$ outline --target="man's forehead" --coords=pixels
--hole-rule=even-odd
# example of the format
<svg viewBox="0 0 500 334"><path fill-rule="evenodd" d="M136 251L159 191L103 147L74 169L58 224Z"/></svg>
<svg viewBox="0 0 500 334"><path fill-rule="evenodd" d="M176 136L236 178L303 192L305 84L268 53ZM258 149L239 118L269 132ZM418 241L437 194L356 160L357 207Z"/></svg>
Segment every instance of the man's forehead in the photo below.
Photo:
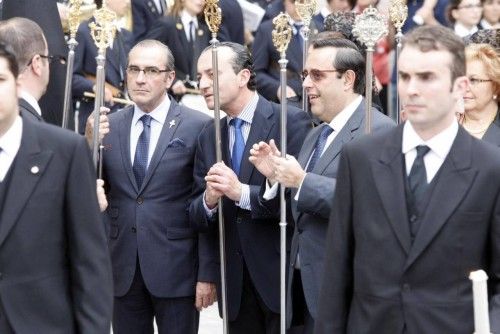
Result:
<svg viewBox="0 0 500 334"><path fill-rule="evenodd" d="M407 46L401 52L398 59L398 64L399 70L407 69L408 70L422 72L433 72L442 68L445 67L449 69L452 61L452 56L450 52L446 50L432 50L424 52L418 49L417 47Z"/></svg>

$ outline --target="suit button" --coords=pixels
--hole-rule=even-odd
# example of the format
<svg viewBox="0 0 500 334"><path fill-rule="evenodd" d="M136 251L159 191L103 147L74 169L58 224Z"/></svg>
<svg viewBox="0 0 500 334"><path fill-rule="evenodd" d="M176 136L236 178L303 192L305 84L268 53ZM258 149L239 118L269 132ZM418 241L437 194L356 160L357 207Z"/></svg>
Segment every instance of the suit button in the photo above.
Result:
<svg viewBox="0 0 500 334"><path fill-rule="evenodd" d="M410 216L410 221L411 223L415 223L418 217L414 214Z"/></svg>
<svg viewBox="0 0 500 334"><path fill-rule="evenodd" d="M141 203L142 205L144 201L142 197L138 197L137 199L137 203L140 205Z"/></svg>
<svg viewBox="0 0 500 334"><path fill-rule="evenodd" d="M131 229L133 233L136 233L136 228L134 225Z"/></svg>
<svg viewBox="0 0 500 334"><path fill-rule="evenodd" d="M406 283L405 282L402 286L403 293L404 292L409 292L411 291L411 287L410 284Z"/></svg>

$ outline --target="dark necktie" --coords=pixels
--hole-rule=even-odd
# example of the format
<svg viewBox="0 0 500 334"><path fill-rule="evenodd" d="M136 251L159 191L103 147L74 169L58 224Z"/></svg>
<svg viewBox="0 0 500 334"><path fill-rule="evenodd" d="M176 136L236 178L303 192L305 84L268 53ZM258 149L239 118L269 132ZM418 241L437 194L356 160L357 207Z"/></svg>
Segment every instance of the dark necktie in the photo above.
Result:
<svg viewBox="0 0 500 334"><path fill-rule="evenodd" d="M307 167L306 172L308 172L312 171L315 165L319 159L320 158L325 146L328 136L334 131L329 125L325 125L322 130L316 142L314 150L311 158Z"/></svg>
<svg viewBox="0 0 500 334"><path fill-rule="evenodd" d="M165 0L159 0L160 8L160 14L162 14L162 16L165 12L166 8L166 4Z"/></svg>
<svg viewBox="0 0 500 334"><path fill-rule="evenodd" d="M148 154L150 135L150 130L151 116L147 115L143 115L140 119L143 124L143 130L138 140L136 148L133 167L133 171L135 176L138 188L140 188L144 179L146 173L148 160Z"/></svg>
<svg viewBox="0 0 500 334"><path fill-rule="evenodd" d="M302 24L298 24L294 23L295 30L296 32L293 37L300 48L300 50L303 50L303 38L301 32L301 30L303 26Z"/></svg>
<svg viewBox="0 0 500 334"><path fill-rule="evenodd" d="M408 178L409 186L415 200L415 204L418 206L422 199L428 186L427 179L427 175L425 166L424 161L424 157L430 150L429 146L422 145L416 146L417 155L410 171Z"/></svg>
<svg viewBox="0 0 500 334"><path fill-rule="evenodd" d="M239 175L245 144L243 134L241 128L244 122L243 119L235 118L230 121L230 125L234 126L234 135L235 135L232 153L232 168L236 175Z"/></svg>

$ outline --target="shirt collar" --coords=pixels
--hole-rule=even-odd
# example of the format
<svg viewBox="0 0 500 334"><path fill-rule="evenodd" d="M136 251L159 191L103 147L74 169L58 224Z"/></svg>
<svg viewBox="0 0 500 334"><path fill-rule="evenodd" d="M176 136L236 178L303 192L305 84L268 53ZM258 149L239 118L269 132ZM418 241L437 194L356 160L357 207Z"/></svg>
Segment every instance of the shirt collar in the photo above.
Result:
<svg viewBox="0 0 500 334"><path fill-rule="evenodd" d="M171 103L171 102L169 97L167 93L163 102L156 108L147 114L152 117L152 119L158 122L163 126L165 122ZM143 112L136 104L134 107L134 113L132 121L132 125L135 126L141 117L147 113Z"/></svg>
<svg viewBox="0 0 500 334"><path fill-rule="evenodd" d="M321 8L320 13L321 14L323 18L326 18L330 13L331 15L331 10L327 7L329 6L325 6Z"/></svg>
<svg viewBox="0 0 500 334"><path fill-rule="evenodd" d="M34 98L31 94L24 90L20 90L19 97L22 98L32 106L40 116L42 115L40 106L39 106L38 102L35 97Z"/></svg>
<svg viewBox="0 0 500 334"><path fill-rule="evenodd" d="M337 114L329 124L330 127L334 129L337 133L343 128L353 114L362 102L362 96L360 95L349 104L339 113Z"/></svg>
<svg viewBox="0 0 500 334"><path fill-rule="evenodd" d="M186 10L182 10L180 15L181 21L184 26L184 27L189 28L189 23L194 20L194 25L196 29L198 26L197 16L191 16Z"/></svg>
<svg viewBox="0 0 500 334"><path fill-rule="evenodd" d="M426 141L425 141L418 135L409 121L405 122L403 130L402 145L402 153L405 154L414 149L419 145L426 145L443 160L449 152L457 134L459 128L458 123L455 119L451 125L433 137Z"/></svg>
<svg viewBox="0 0 500 334"><path fill-rule="evenodd" d="M454 30L456 34L460 37L465 37L471 35L479 30L477 26L474 26L470 29L458 22L456 22L454 26Z"/></svg>
<svg viewBox="0 0 500 334"><path fill-rule="evenodd" d="M9 156L14 157L17 153L19 149L21 143L23 122L21 117L17 116L13 124L0 139L0 146L3 152Z"/></svg>
<svg viewBox="0 0 500 334"><path fill-rule="evenodd" d="M255 92L253 96L237 117L249 124L252 124L252 122L256 108L259 98L258 94ZM234 117L228 116L227 120L228 125L229 123Z"/></svg>

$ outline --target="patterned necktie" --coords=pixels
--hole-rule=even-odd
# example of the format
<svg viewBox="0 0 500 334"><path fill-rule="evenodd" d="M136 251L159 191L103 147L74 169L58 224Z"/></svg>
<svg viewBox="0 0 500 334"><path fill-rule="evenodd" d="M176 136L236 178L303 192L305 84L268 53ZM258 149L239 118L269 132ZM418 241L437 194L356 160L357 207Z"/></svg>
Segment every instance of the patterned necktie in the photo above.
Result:
<svg viewBox="0 0 500 334"><path fill-rule="evenodd" d="M430 150L429 146L422 145L416 146L417 155L410 171L408 178L410 189L414 197L416 204L420 203L425 192L428 186L426 170L424 162L424 157Z"/></svg>
<svg viewBox="0 0 500 334"><path fill-rule="evenodd" d="M312 171L315 165L321 156L325 146L328 136L333 133L334 130L328 125L325 125L322 130L316 142L315 148L306 170L306 172L308 172Z"/></svg>
<svg viewBox="0 0 500 334"><path fill-rule="evenodd" d="M236 175L239 175L245 144L243 134L241 128L244 122L243 119L235 118L230 121L230 125L234 126L234 132L235 136L234 141L232 153L232 168Z"/></svg>
<svg viewBox="0 0 500 334"><path fill-rule="evenodd" d="M150 130L151 116L147 115L143 115L140 119L143 124L143 130L138 140L134 159L133 170L136 180L138 188L140 188L144 179L146 173L148 162L148 154L150 135Z"/></svg>

